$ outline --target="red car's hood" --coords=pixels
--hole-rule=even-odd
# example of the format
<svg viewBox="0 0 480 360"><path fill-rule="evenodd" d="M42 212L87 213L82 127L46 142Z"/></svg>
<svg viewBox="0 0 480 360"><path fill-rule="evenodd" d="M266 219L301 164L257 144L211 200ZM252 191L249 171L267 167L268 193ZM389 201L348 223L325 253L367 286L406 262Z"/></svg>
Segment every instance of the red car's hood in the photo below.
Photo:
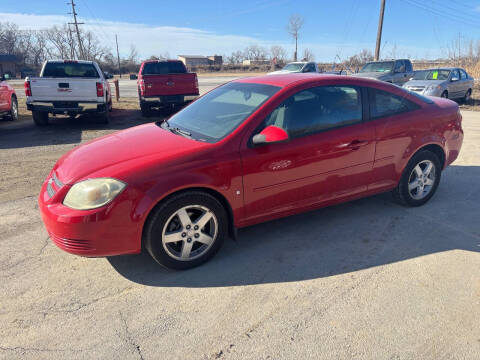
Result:
<svg viewBox="0 0 480 360"><path fill-rule="evenodd" d="M148 158L148 163L180 159L182 156L196 152L202 148L208 147L209 144L189 139L172 133L154 124L150 123L110 134L79 146L64 155L57 163L55 167L58 177L64 184L72 184L95 173L94 177L101 176L117 176L114 166L134 161L143 162ZM106 173L101 173L104 168Z"/></svg>

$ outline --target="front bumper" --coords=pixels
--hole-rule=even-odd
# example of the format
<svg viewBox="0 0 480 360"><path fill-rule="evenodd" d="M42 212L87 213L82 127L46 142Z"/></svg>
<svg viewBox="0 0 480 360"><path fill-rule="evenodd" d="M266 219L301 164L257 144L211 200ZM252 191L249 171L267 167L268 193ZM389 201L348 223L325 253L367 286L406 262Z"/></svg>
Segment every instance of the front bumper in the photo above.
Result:
<svg viewBox="0 0 480 360"><path fill-rule="evenodd" d="M32 111L45 112L53 114L64 115L72 115L92 113L102 113L108 110L105 103L89 102L78 102L80 103L72 102L31 102L26 104L28 110Z"/></svg>
<svg viewBox="0 0 480 360"><path fill-rule="evenodd" d="M42 186L38 201L39 207L44 224L51 239L57 247L71 254L93 257L138 253L141 251L141 236L143 223L140 216L135 215L133 211L134 205L134 199L139 194L134 194L126 189L112 202L100 208L89 210L76 210L69 208L62 203L65 196L71 186L62 184L58 179L54 178L52 172Z"/></svg>

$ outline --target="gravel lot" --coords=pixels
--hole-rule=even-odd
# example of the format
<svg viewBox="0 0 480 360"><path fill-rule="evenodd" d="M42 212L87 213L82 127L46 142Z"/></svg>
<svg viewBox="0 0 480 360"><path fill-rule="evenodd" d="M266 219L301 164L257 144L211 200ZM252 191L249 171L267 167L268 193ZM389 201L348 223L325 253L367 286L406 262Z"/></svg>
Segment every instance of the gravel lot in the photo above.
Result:
<svg viewBox="0 0 480 360"><path fill-rule="evenodd" d="M240 230L238 242L229 241L212 261L199 268L181 272L172 272L159 267L146 255L105 258L81 258L60 251L49 240L40 220L36 200L42 181L61 154L83 142L116 130L159 119L161 115L146 119L140 117L135 100L123 100L116 108L110 125L98 124L93 118L71 121L57 118L52 126L41 129L35 127L23 109L21 121L16 124L0 121L0 267L0 359L113 359L158 359L472 359L480 359L480 113L464 111L465 142L459 159L443 173L442 182L434 198L422 208L405 208L397 205L385 194Z"/></svg>

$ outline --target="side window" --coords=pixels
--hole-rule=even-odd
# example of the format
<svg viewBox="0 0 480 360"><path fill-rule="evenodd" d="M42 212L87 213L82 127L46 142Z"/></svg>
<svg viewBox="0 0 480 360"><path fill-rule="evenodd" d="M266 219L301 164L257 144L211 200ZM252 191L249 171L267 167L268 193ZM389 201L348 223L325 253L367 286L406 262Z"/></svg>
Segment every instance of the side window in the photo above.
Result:
<svg viewBox="0 0 480 360"><path fill-rule="evenodd" d="M459 71L456 69L452 71L452 74L451 78L455 78L460 79Z"/></svg>
<svg viewBox="0 0 480 360"><path fill-rule="evenodd" d="M403 60L399 60L395 62L395 67L394 71L397 72L404 72L405 70L405 66Z"/></svg>
<svg viewBox="0 0 480 360"><path fill-rule="evenodd" d="M459 69L460 75L460 79L465 80L469 77L468 76L466 73L463 69Z"/></svg>
<svg viewBox="0 0 480 360"><path fill-rule="evenodd" d="M299 137L334 128L362 122L362 113L361 92L358 88L347 86L324 86L310 89L299 92L287 99L268 116L266 120L266 126L273 125L280 127L287 131L291 138Z"/></svg>
<svg viewBox="0 0 480 360"><path fill-rule="evenodd" d="M407 72L409 72L413 71L412 65L410 61L405 61L406 69Z"/></svg>
<svg viewBox="0 0 480 360"><path fill-rule="evenodd" d="M370 108L370 113L372 118L378 118L390 116L418 109L420 107L412 102L400 96L387 92L376 89L369 88Z"/></svg>

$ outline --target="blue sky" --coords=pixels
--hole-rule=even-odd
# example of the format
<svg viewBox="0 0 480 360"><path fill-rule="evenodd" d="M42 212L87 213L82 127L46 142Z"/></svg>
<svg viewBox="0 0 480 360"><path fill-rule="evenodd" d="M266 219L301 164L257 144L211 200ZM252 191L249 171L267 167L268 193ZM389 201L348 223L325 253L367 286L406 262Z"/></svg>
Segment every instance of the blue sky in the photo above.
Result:
<svg viewBox="0 0 480 360"><path fill-rule="evenodd" d="M268 48L272 45L281 45L292 51L293 43L284 28L290 15L296 12L306 18L300 41L300 53L305 46L314 51L317 61L332 61L337 57L344 58L364 48L374 50L380 0L338 0L334 1L318 0L254 0L232 1L205 0L199 1L179 0L146 0L137 2L117 0L76 0L78 12L88 28L98 34L99 39L107 45L113 47L115 32L119 35L121 53L128 53L131 43L135 45L141 57L168 52L173 57L178 54L227 54L252 44L258 44ZM418 58L446 56L453 39L461 34L463 41L480 39L480 0L387 0L384 28L382 55L386 57L409 57ZM16 22L23 28L40 28L69 21L69 9L65 0L0 0L0 21Z"/></svg>

